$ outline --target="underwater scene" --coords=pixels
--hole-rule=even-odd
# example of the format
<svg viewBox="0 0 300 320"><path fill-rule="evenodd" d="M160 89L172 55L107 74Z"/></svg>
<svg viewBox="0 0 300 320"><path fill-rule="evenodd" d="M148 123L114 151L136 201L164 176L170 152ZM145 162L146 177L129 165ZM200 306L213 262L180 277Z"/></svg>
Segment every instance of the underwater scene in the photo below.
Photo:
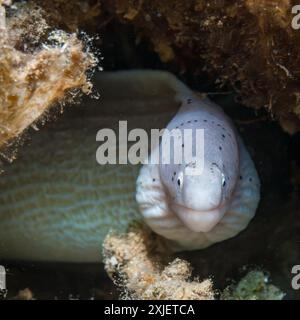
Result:
<svg viewBox="0 0 300 320"><path fill-rule="evenodd" d="M300 43L300 6L296 1L262 0L164 0L32 0L22 1L0 0L0 300L299 300L300 295L300 77L298 48ZM106 314L123 314L120 310L109 309Z"/></svg>

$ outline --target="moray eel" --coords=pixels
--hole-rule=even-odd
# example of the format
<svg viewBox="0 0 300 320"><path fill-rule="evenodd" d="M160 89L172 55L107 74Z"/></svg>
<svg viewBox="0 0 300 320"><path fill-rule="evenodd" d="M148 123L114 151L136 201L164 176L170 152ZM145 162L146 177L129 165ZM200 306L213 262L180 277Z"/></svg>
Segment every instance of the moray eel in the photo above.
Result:
<svg viewBox="0 0 300 320"><path fill-rule="evenodd" d="M145 70L97 74L95 84L101 93L100 101L90 100L63 116L56 122L32 135L29 144L20 148L17 159L11 165L6 165L0 179L0 259L69 262L92 262L101 261L101 244L109 231L124 232L134 222L144 220L154 231L167 239L175 250L202 248L234 236L246 227L254 215L259 201L259 180L253 163L231 122L221 109L207 99L202 99L194 93L169 73ZM149 132L153 128L204 129L204 170L200 176L187 176L184 169L189 163L162 165L99 165L96 160L96 151L100 143L95 141L98 130L105 127L117 130L119 120L128 120L128 129L142 128ZM158 152L162 145L157 145L152 152Z"/></svg>

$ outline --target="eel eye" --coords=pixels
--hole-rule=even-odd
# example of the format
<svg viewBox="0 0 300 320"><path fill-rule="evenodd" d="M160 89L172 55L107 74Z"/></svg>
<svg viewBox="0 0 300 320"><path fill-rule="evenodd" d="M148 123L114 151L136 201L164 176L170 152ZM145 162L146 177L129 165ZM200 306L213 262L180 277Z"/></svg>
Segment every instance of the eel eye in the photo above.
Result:
<svg viewBox="0 0 300 320"><path fill-rule="evenodd" d="M225 187L226 183L226 179L224 175L222 173L222 187Z"/></svg>
<svg viewBox="0 0 300 320"><path fill-rule="evenodd" d="M184 173L180 172L177 179L177 184L180 189L182 189L183 183L183 174Z"/></svg>

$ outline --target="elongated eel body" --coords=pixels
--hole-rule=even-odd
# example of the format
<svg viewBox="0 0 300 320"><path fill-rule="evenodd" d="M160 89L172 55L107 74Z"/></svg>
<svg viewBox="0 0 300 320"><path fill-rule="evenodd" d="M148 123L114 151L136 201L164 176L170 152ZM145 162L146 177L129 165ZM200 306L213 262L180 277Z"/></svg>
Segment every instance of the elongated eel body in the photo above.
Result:
<svg viewBox="0 0 300 320"><path fill-rule="evenodd" d="M176 250L202 248L234 236L246 227L254 215L259 201L259 181L254 165L239 136L221 109L206 99L202 100L170 74L162 72L146 71L133 71L102 74L96 78L96 85L103 95L99 101L90 103L74 116L64 116L56 124L33 135L29 144L21 149L15 162L5 167L5 171L0 177L0 259L76 262L95 262L101 260L101 243L110 230L123 232L134 222L144 220L153 230L167 239ZM99 165L96 161L96 152L100 142L95 142L98 129L107 128L118 129L118 120L128 120L128 129L143 128L148 132L153 128L204 129L204 170L202 175L194 177L186 176L184 168L192 164L145 164L142 168L137 165ZM162 146L158 145L152 152L158 152Z"/></svg>

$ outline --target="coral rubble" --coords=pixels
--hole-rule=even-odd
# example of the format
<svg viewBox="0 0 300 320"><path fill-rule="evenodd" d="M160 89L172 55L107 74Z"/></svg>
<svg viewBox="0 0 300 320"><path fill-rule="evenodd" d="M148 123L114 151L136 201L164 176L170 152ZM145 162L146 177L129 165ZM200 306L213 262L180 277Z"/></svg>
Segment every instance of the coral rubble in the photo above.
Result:
<svg viewBox="0 0 300 320"><path fill-rule="evenodd" d="M108 0L84 1L78 0L70 2L62 0L49 1L31 0L25 7L33 8L31 17L24 9L19 11L5 23L5 13L3 5L0 13L1 45L1 112L0 116L2 135L1 142L19 134L32 120L26 120L21 124L20 118L24 119L22 111L16 120L11 120L14 124L7 123L7 116L11 119L16 101L16 92L11 92L11 83L22 83L19 96L25 98L18 98L18 105L27 105L33 87L38 88L43 84L49 93L42 98L47 106L52 104L52 100L59 100L69 88L86 86L85 72L93 63L91 58L83 51L82 44L75 35L64 34L63 44L41 49L41 45L46 38L49 27L61 27L73 31L84 25L100 26L106 21L116 20L135 26L137 42L142 36L151 40L154 49L164 62L173 62L182 72L191 71L195 74L206 74L221 88L227 86L235 89L238 98L244 105L257 109L263 108L280 121L283 128L290 133L294 133L300 129L299 76L299 61L298 48L300 40L300 31L291 28L293 0L266 0L262 1L244 0L238 2L233 0L212 1L196 0L191 1L177 0L167 1L149 0ZM31 114L34 119L43 112L37 106ZM49 84L45 73L54 75ZM10 1L5 0L0 3L8 5ZM23 50L27 46L33 50Z"/></svg>
<svg viewBox="0 0 300 320"><path fill-rule="evenodd" d="M266 0L262 1L246 0L239 1L231 0L214 1L198 0L189 1L181 0L103 0L102 6L120 21L134 25L138 34L137 38L146 37L150 39L155 50L164 62L175 62L183 71L189 70L195 73L206 73L220 87L229 86L237 91L237 98L247 106L257 109L264 108L273 116L277 118L286 131L293 133L300 129L300 92L299 87L300 81L298 48L300 43L300 31L291 28L292 17L292 6L297 3L292 0Z"/></svg>
<svg viewBox="0 0 300 320"><path fill-rule="evenodd" d="M226 288L222 294L220 299L227 300L282 300L285 295L280 289L273 285L269 283L269 278L261 271L253 271L248 272L245 277L241 279L237 285L232 285Z"/></svg>
<svg viewBox="0 0 300 320"><path fill-rule="evenodd" d="M87 93L90 89L90 84L85 72L96 64L96 60L92 54L85 52L83 43L77 38L76 34L69 34L63 31L51 30L45 19L46 13L41 8L31 4L18 4L9 9L10 13L6 18L5 6L0 6L0 146L2 150L8 146L10 142L43 115L48 108L56 102L64 98L69 89L80 89Z"/></svg>
<svg viewBox="0 0 300 320"><path fill-rule="evenodd" d="M16 297L14 297L14 300L34 300L34 296L32 292L29 288L24 288L26 289L20 290L19 291Z"/></svg>
<svg viewBox="0 0 300 320"><path fill-rule="evenodd" d="M95 24L97 21L97 17L102 13L101 8L101 0L74 0L70 1L54 0L51 1L47 0L31 0L36 4L41 7L47 12L46 19L49 24L53 26L57 26L74 32L80 27L90 24Z"/></svg>
<svg viewBox="0 0 300 320"><path fill-rule="evenodd" d="M123 291L123 298L128 299L150 299L167 300L171 299L182 300L210 300L214 299L214 293L211 280L207 279L201 282L196 279L190 281L191 273L191 267L185 260L176 259L165 267L163 267L159 257L154 252L154 248L160 246L156 237L145 230L137 229L125 235L119 235L111 234L107 236L103 246L103 253L106 271L112 277L114 281Z"/></svg>
<svg viewBox="0 0 300 320"><path fill-rule="evenodd" d="M113 234L108 235L105 240L103 246L103 253L105 268L108 274L113 280L116 285L120 288L124 299L148 299L167 300L171 299L180 300L211 300L216 298L217 291L213 289L213 283L211 279L207 279L201 282L197 279L191 280L191 267L189 263L184 260L177 258L166 266L162 261L162 256L166 256L167 250L157 236L145 229L136 228L125 234L121 235ZM279 288L270 283L269 277L263 271L253 270L247 273L238 283L229 285L218 297L222 300L281 300L285 295Z"/></svg>

